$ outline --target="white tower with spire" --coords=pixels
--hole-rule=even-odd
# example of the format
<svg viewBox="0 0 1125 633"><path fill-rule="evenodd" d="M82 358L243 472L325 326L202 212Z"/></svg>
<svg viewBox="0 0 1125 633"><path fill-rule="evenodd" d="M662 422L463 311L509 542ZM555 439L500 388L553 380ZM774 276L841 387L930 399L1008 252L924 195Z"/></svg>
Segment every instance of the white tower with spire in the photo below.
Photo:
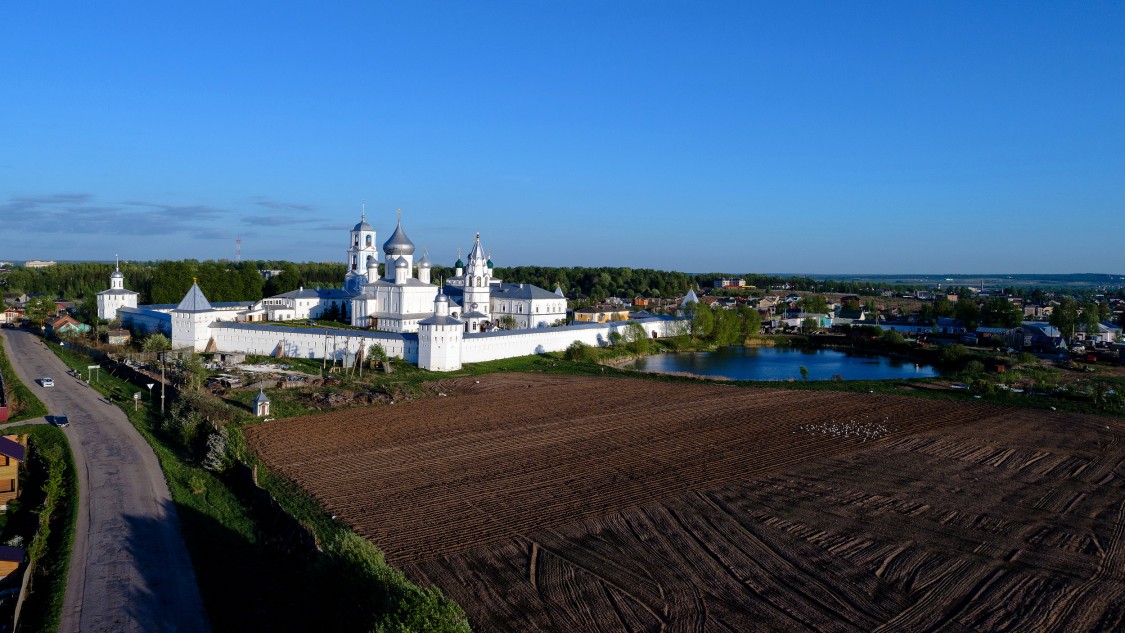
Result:
<svg viewBox="0 0 1125 633"><path fill-rule="evenodd" d="M114 257L117 261L114 272L110 276L110 288L96 294L98 317L111 322L116 319L118 309L124 307L136 308L138 304L138 293L124 288L124 276L120 269L119 258Z"/></svg>
<svg viewBox="0 0 1125 633"><path fill-rule="evenodd" d="M488 258L477 233L475 239L474 245L468 256L468 260L464 272L464 294L462 319L467 323L466 332L479 332L483 323L491 320L491 306L490 301L492 273Z"/></svg>
<svg viewBox="0 0 1125 633"><path fill-rule="evenodd" d="M347 251L347 272L345 278L345 289L351 291L358 291L362 285L375 281L377 277L372 277L369 257L374 257L377 263L378 251L376 240L376 230L366 221L365 204L361 208L361 221L355 225L351 231L349 247Z"/></svg>

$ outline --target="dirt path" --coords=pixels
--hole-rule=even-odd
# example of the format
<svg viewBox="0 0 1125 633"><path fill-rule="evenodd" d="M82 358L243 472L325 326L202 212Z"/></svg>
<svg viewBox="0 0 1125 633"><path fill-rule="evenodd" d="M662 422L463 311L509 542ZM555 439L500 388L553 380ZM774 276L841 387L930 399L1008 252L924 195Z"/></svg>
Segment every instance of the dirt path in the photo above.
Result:
<svg viewBox="0 0 1125 633"><path fill-rule="evenodd" d="M154 632L209 631L209 627L170 494L154 453L120 409L104 401L96 391L66 374L67 367L32 334L24 331L4 330L8 356L19 378L46 404L51 415L66 413L73 423L64 430L75 458L80 496L77 525L60 628L60 632ZM43 389L34 380L47 374L55 379L55 387Z"/></svg>

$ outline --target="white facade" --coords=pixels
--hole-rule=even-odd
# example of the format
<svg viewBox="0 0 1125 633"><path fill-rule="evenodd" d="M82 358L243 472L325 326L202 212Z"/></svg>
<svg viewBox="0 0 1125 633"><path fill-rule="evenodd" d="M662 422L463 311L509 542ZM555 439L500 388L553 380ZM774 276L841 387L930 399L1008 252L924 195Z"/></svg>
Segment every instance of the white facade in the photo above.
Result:
<svg viewBox="0 0 1125 633"><path fill-rule="evenodd" d="M378 249L376 243L376 233L372 226L366 222L365 209L361 215L361 221L354 226L350 234L349 248L347 250L347 272L345 276L345 290L357 291L363 284L377 279L377 265Z"/></svg>
<svg viewBox="0 0 1125 633"><path fill-rule="evenodd" d="M116 320L118 310L123 307L136 308L138 293L124 288L124 276L120 271L118 263L110 277L110 288L97 293L96 298L97 303L98 317L108 321Z"/></svg>
<svg viewBox="0 0 1125 633"><path fill-rule="evenodd" d="M453 371L461 368L462 346L464 323L450 315L448 298L442 293L435 298L433 316L420 322L418 337L418 367L433 371Z"/></svg>

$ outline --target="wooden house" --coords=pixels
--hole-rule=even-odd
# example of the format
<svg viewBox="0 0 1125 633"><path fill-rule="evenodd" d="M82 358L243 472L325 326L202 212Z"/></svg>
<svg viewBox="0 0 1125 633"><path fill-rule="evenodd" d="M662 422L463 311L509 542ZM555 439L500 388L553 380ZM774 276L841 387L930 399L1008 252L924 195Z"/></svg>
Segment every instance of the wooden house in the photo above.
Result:
<svg viewBox="0 0 1125 633"><path fill-rule="evenodd" d="M6 510L8 502L18 497L19 465L25 461L27 436L8 435L0 437L0 510Z"/></svg>

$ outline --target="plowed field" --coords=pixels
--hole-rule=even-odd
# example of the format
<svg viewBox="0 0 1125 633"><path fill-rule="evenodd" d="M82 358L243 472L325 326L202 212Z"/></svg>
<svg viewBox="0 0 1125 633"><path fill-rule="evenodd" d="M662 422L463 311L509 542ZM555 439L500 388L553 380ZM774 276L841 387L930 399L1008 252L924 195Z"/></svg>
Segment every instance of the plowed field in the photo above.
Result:
<svg viewBox="0 0 1125 633"><path fill-rule="evenodd" d="M447 397L273 422L248 429L249 442L268 463L297 482L378 546L414 580L438 585L465 607L476 630L624 631L805 630L1118 630L1125 625L1125 574L1121 551L1125 519L1123 424L1116 420L880 395L748 389L717 385L669 384L643 380L498 375L436 384Z"/></svg>

